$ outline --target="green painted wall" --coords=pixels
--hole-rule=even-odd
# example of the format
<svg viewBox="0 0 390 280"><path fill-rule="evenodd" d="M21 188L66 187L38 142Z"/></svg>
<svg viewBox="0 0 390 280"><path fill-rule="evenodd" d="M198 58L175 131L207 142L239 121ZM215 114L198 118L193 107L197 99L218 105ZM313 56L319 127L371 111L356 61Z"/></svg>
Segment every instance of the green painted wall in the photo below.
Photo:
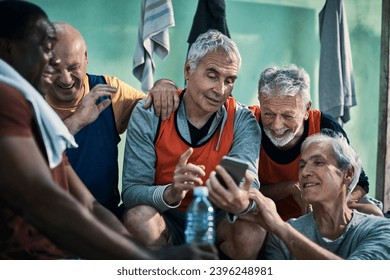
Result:
<svg viewBox="0 0 390 280"><path fill-rule="evenodd" d="M319 55L320 48L319 39L318 15L326 0L226 0L228 24L232 37L236 42L241 52L243 60L241 71L234 92L237 99L246 104L257 104L256 93L257 80L262 69L272 64L280 65L294 63L306 69L311 76L313 107L318 108L317 98ZM137 36L140 13L140 1L118 0L109 1L99 0L69 0L65 1L47 0L33 0L45 10L53 21L66 21L78 28L84 36L89 48L89 73L115 75L137 88L141 85L132 74L132 60ZM370 195L375 196L379 87L379 71L381 16L381 0L344 0L348 20L356 84L358 105L351 110L352 120L344 126L352 144L361 154L366 172L370 178L371 186ZM154 78L169 77L182 87L184 61L188 46L186 42L197 4L197 0L172 0L174 8L176 26L170 29L171 52L165 60L155 59L157 69ZM119 161L122 165L124 136L120 145L121 155Z"/></svg>

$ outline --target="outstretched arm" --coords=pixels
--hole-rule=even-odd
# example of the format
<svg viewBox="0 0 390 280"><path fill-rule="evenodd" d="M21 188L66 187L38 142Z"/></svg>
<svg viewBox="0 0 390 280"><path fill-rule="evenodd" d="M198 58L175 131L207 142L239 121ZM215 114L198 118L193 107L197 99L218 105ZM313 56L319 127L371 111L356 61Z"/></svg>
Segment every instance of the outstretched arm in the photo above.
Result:
<svg viewBox="0 0 390 280"><path fill-rule="evenodd" d="M293 256L298 259L308 259L312 260L321 259L341 259L341 258L310 240L294 228L288 223L282 220L277 212L275 204L271 199L266 197L256 189L251 188L250 191L249 197L256 202L257 206L255 213L243 216L240 218L257 223L263 227L269 232L275 235L283 241Z"/></svg>
<svg viewBox="0 0 390 280"><path fill-rule="evenodd" d="M70 193L95 216L97 220L101 222L109 228L118 233L122 235L126 238L130 238L128 231L124 228L122 223L108 210L99 203L97 201L92 195L70 165L66 165L66 171L70 189Z"/></svg>
<svg viewBox="0 0 390 280"><path fill-rule="evenodd" d="M2 157L0 164L0 178L1 182L0 186L1 198L3 202L16 212L21 214L24 218L63 249L83 258L96 259L148 259L152 258L151 254L134 243L129 241L129 235L125 236L123 231L119 233L111 229L94 217L89 209L80 203L70 194L66 192L53 182L51 174L33 138L11 136L13 137L0 137L0 153Z"/></svg>
<svg viewBox="0 0 390 280"><path fill-rule="evenodd" d="M291 196L298 205L300 206L302 214L307 214L309 207L309 205L303 201L301 196L301 192L298 181L285 181L274 184L262 185L260 189L261 193L267 197L271 198L274 202L285 198Z"/></svg>

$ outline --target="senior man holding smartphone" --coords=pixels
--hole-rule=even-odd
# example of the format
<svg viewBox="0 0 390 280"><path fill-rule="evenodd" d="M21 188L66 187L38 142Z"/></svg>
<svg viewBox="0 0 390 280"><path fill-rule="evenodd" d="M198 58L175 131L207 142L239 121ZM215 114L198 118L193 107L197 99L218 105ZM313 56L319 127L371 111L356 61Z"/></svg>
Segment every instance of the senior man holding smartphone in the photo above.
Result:
<svg viewBox="0 0 390 280"><path fill-rule="evenodd" d="M247 173L244 189L249 190L250 196L258 205L256 211L241 218L262 226L268 230L269 234L260 258L270 260L300 260L304 259L315 260L338 260L342 259L353 260L390 260L390 220L386 218L363 213L348 207L348 197L356 187L361 173L361 161L357 153L348 143L347 139L340 133L321 130L321 133L309 136L302 144L298 171L299 183L301 187L301 195L304 202L312 205L312 211L300 217L284 221L278 212L275 202L257 190L250 187L251 176ZM210 175L207 185L214 189L223 189L214 175ZM231 179L223 169L221 176L225 179ZM235 188L235 184L229 184L228 187ZM215 202L219 204L218 198Z"/></svg>
<svg viewBox="0 0 390 280"><path fill-rule="evenodd" d="M184 70L187 88L179 91L180 97L180 104L177 111L169 119L163 121L155 115L152 107L145 111L142 107L144 101L140 101L134 110L128 125L123 172L123 186L122 197L126 210L123 221L125 225L135 239L148 246L180 245L184 242L185 211L192 198L192 188L204 185L210 174L215 169L225 155L246 161L250 172L257 178L257 168L261 134L255 118L247 108L239 104L231 95L241 62L241 58L235 42L216 30L210 30L198 37L189 51ZM216 242L221 258L244 259L252 259L256 258L265 237L265 231L258 225L242 220L233 222L238 215L249 212L253 205L249 203L248 192L239 188L221 189L218 194L222 199L234 205L227 213L216 207ZM257 179L252 182L252 187L259 188L259 183Z"/></svg>

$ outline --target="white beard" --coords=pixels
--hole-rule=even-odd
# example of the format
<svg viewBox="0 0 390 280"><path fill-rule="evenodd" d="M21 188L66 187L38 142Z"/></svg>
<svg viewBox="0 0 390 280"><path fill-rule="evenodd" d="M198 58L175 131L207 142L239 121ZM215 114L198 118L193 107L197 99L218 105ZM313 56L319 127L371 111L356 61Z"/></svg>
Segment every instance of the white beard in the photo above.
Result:
<svg viewBox="0 0 390 280"><path fill-rule="evenodd" d="M264 127L264 131L267 136L270 140L276 147L281 148L288 144L289 142L293 140L294 136L294 133L291 131L287 129L281 129L278 131L275 132L278 134L282 134L286 132L287 130L287 135L281 138L277 138L273 137L272 133L270 129Z"/></svg>

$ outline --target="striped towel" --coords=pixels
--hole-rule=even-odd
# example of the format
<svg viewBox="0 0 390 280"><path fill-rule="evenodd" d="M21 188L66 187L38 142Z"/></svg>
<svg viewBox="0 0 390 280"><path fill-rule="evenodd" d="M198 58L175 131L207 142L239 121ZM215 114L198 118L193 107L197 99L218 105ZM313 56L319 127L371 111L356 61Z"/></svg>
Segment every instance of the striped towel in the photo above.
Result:
<svg viewBox="0 0 390 280"><path fill-rule="evenodd" d="M142 90L145 92L149 92L153 85L154 79L153 75L154 75L155 66L153 60L153 54L154 52L162 59L168 55L170 46L168 28L175 25L174 19L173 8L171 0L142 0L141 7L141 17L137 43L133 59L133 73L136 78L142 82Z"/></svg>
<svg viewBox="0 0 390 280"><path fill-rule="evenodd" d="M41 94L7 63L0 59L0 82L5 83L19 90L31 105L44 143L50 168L55 168L62 160L62 155L66 148L71 148L78 147L73 137L58 115L48 104Z"/></svg>

